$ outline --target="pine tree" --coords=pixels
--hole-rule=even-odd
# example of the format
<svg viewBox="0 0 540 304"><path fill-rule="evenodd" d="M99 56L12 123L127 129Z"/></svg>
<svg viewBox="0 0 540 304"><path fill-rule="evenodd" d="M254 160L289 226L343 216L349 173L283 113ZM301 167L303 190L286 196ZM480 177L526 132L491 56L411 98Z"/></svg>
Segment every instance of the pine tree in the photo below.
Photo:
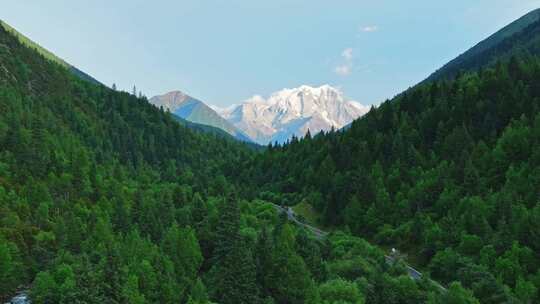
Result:
<svg viewBox="0 0 540 304"><path fill-rule="evenodd" d="M321 256L321 252L319 247L314 240L310 239L306 231L303 229L298 232L296 239L296 246L298 254L301 256L313 277L318 281L322 281L324 277L324 270L323 261Z"/></svg>
<svg viewBox="0 0 540 304"><path fill-rule="evenodd" d="M170 258L174 264L177 276L183 278L183 283L187 286L191 286L196 282L196 278L203 259L197 239L194 232L191 228L180 229L177 224L173 224L166 233L161 246L163 250Z"/></svg>
<svg viewBox="0 0 540 304"><path fill-rule="evenodd" d="M201 226L203 221L208 215L208 206L199 193L195 193L193 196L192 203L192 210L191 212L193 221L194 221L196 227L197 227Z"/></svg>
<svg viewBox="0 0 540 304"><path fill-rule="evenodd" d="M139 281L137 276L135 275L130 275L127 280L122 289L122 296L125 302L125 303L136 304L142 304L146 303L144 296L144 295L140 294L139 289Z"/></svg>
<svg viewBox="0 0 540 304"><path fill-rule="evenodd" d="M268 274L272 267L272 252L273 248L272 237L270 233L264 225L263 230L259 233L259 237L256 244L254 255L256 258L257 280L258 284L262 289L261 291L264 296L268 296L270 295L268 287L265 283L267 272Z"/></svg>
<svg viewBox="0 0 540 304"><path fill-rule="evenodd" d="M202 279L198 279L191 291L190 294L188 303L199 304L204 304L208 303L208 296L206 288L201 280Z"/></svg>
<svg viewBox="0 0 540 304"><path fill-rule="evenodd" d="M233 196L230 196L221 206L219 222L216 233L216 246L213 256L214 265L210 272L212 292L212 298L220 303L227 304L241 304L258 303L260 299L257 283L257 269L252 255L252 251L248 244L240 235L240 211L238 207L238 203Z"/></svg>
<svg viewBox="0 0 540 304"><path fill-rule="evenodd" d="M225 304L256 304L260 302L259 291L256 278L256 267L251 250L246 241L240 239L234 245L229 253L224 257L222 261L218 262L216 276L215 280L216 282L214 297L217 302Z"/></svg>
<svg viewBox="0 0 540 304"><path fill-rule="evenodd" d="M6 296L10 292L12 292L12 289L16 287L15 284L16 280L14 277L14 262L7 242L0 236L0 292L0 296Z"/></svg>
<svg viewBox="0 0 540 304"><path fill-rule="evenodd" d="M301 257L295 251L295 238L292 229L287 223L283 227L275 243L276 244L272 252L272 267L267 275L265 280L272 296L276 299L278 303L289 303L293 304L310 303L314 295L315 290L314 283L310 276L309 271Z"/></svg>
<svg viewBox="0 0 540 304"><path fill-rule="evenodd" d="M233 195L229 195L229 197L220 204L219 216L219 220L215 235L215 249L213 253L212 259L214 263L223 259L239 241L240 217L240 212L237 200Z"/></svg>
<svg viewBox="0 0 540 304"><path fill-rule="evenodd" d="M76 192L81 195L86 194L91 192L91 185L89 177L89 172L90 170L89 165L90 161L87 154L86 150L81 148L74 153L72 161L73 182Z"/></svg>

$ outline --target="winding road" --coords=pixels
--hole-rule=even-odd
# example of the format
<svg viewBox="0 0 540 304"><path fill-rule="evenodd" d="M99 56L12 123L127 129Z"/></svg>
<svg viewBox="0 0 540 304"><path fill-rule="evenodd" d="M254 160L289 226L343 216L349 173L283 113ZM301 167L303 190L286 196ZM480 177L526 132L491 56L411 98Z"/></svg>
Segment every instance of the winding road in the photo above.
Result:
<svg viewBox="0 0 540 304"><path fill-rule="evenodd" d="M320 240L326 238L328 232L323 231L317 228L302 222L298 220L293 209L290 207L284 207L274 204L272 204L278 211L287 215L288 220L312 232L315 237ZM406 264L406 268L409 276L414 280L420 280L423 276L421 272ZM448 290L440 284L430 279L429 280L430 282L441 290L445 292ZM395 258L389 255L385 255L385 259L388 264L391 264L395 262Z"/></svg>

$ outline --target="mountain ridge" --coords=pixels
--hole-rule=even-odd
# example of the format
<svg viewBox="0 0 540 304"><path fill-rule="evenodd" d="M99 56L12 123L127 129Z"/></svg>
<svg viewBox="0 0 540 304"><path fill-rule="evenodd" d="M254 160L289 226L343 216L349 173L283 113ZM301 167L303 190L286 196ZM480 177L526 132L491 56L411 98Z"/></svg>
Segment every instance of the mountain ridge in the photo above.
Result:
<svg viewBox="0 0 540 304"><path fill-rule="evenodd" d="M171 91L162 95L158 95L150 98L149 102L158 107L162 107L177 116L188 121L198 124L214 127L222 130L240 141L251 142L251 139L241 131L222 117L213 109L201 101L188 95L181 91L177 90L175 91Z"/></svg>
<svg viewBox="0 0 540 304"><path fill-rule="evenodd" d="M40 54L47 59L57 63L66 68L74 75L77 77L95 84L104 85L93 77L67 62L32 40L23 34L7 23L0 19L0 24L5 30L13 35L18 39L20 43L35 50Z"/></svg>
<svg viewBox="0 0 540 304"><path fill-rule="evenodd" d="M256 142L260 144L267 144L271 142L283 143L294 137L303 137L309 131L313 134L333 129L340 129L369 111L368 107L345 97L341 91L329 85L323 85L316 87L305 85L291 89L287 88L273 93L266 99L260 95L256 95L235 106L231 106L225 109L218 109L217 112L234 125L245 132Z"/></svg>
<svg viewBox="0 0 540 304"><path fill-rule="evenodd" d="M519 38L520 34L530 27L540 27L540 8L533 10L494 33L478 43L447 63L427 77L422 83L442 79L449 79L455 76L462 71L476 70L483 66L486 66L493 63L494 58L508 57L525 50L530 52L530 47L531 41L523 44L522 49L515 49L510 46L516 44L508 40Z"/></svg>

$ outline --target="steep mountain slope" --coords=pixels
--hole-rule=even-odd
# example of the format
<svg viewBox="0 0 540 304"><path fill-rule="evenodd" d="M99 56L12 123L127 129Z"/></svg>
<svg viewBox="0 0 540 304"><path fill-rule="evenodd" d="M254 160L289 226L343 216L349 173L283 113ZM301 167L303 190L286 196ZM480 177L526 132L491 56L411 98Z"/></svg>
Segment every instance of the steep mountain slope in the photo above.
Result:
<svg viewBox="0 0 540 304"><path fill-rule="evenodd" d="M513 55L527 53L538 54L540 53L538 33L540 30L540 9L537 9L527 14L490 36L448 63L428 77L425 81L428 81L452 78L461 71L472 71L492 64L498 60L508 58Z"/></svg>
<svg viewBox="0 0 540 304"><path fill-rule="evenodd" d="M78 77L84 80L91 82L95 84L102 84L89 75L78 69L75 66L71 65L62 59L55 55L28 38L17 30L1 20L0 21L0 25L6 30L18 38L20 42L30 48L34 49L40 54L49 60L51 60L67 68L72 73Z"/></svg>
<svg viewBox="0 0 540 304"><path fill-rule="evenodd" d="M237 141L241 141L245 145L249 147L254 150L262 150L266 147L255 143L246 137L235 137L222 129L204 124L196 123L182 118L171 113L171 114L181 125L198 132L208 133L228 140Z"/></svg>
<svg viewBox="0 0 540 304"><path fill-rule="evenodd" d="M454 78L445 77L416 86L354 121L348 130L295 141L288 145L271 147L249 166L251 174L244 179L255 195L262 193L278 202L311 204L322 217L325 225L347 227L351 232L368 237L382 245L404 250L430 272L434 278L446 284L456 280L471 290L481 303L540 303L540 256L540 200L540 57L537 52L540 40L537 22L533 23L474 58L479 66Z"/></svg>
<svg viewBox="0 0 540 304"><path fill-rule="evenodd" d="M353 101L347 100L341 91L326 85L317 88L308 86L302 86L298 88L282 90L273 94L266 100L259 96L252 97L240 105L219 111L221 115L260 144L267 144L273 142L283 143L294 136L302 137L309 131L314 134L324 131L341 128L367 112L369 108Z"/></svg>
<svg viewBox="0 0 540 304"><path fill-rule="evenodd" d="M20 43L20 39L0 27L0 302L19 287L33 285L30 293L33 303L157 303L173 303L186 302L190 289L197 281L197 271L202 259L200 248L194 232L188 225L196 226L191 220L192 199L220 195L230 187L227 179L240 162L250 158L252 151L243 144L214 135L197 132L182 126L168 114L149 104L146 99L109 89L78 78L65 66L38 53L36 49ZM166 234L177 241L179 233L187 237L180 246L192 259L187 263L197 269L190 274L177 263L179 254L165 245ZM130 283L141 275L140 270L157 282L144 289ZM124 293L127 289L139 296L134 298Z"/></svg>
<svg viewBox="0 0 540 304"><path fill-rule="evenodd" d="M223 130L238 140L246 142L251 142L251 140L241 131L222 117L211 108L201 101L179 91L173 91L166 94L157 96L151 98L150 102L158 107L162 107L177 116L186 120L199 124L211 126Z"/></svg>
<svg viewBox="0 0 540 304"><path fill-rule="evenodd" d="M194 130L201 132L214 134L219 136L233 140L237 140L237 139L222 129L215 127L203 124L196 123L185 119L175 115L171 113L172 116L182 125Z"/></svg>

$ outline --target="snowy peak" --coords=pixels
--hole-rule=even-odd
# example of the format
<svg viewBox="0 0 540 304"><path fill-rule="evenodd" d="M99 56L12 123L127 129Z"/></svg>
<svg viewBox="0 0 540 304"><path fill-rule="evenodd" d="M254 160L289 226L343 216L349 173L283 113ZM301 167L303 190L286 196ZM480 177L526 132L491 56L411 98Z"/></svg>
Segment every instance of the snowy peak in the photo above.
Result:
<svg viewBox="0 0 540 304"><path fill-rule="evenodd" d="M266 144L273 141L284 142L294 136L303 137L309 129L312 134L322 131L327 131L333 128L339 129L369 111L369 107L364 106L357 102L348 100L340 90L328 85L317 87L304 85L297 88L281 90L272 94L268 99L255 95L236 107L220 110L220 114L251 137L255 141L261 144Z"/></svg>

